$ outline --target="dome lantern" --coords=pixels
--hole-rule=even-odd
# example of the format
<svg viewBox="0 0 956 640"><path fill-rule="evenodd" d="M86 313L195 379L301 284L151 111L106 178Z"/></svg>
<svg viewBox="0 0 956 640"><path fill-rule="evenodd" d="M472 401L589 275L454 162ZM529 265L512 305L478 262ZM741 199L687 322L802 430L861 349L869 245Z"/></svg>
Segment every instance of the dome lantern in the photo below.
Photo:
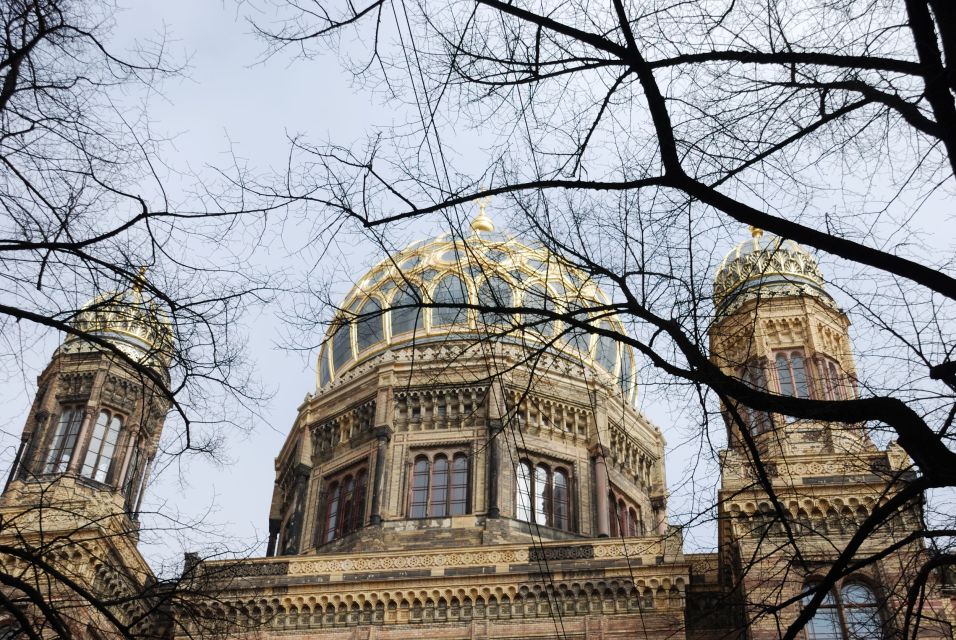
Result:
<svg viewBox="0 0 956 640"><path fill-rule="evenodd" d="M718 316L726 315L752 299L786 296L811 296L831 307L836 308L834 300L824 289L825 281L816 259L805 249L794 241L771 235L766 235L762 229L750 225L751 237L737 244L723 259L715 275L713 297Z"/></svg>
<svg viewBox="0 0 956 640"><path fill-rule="evenodd" d="M108 341L134 360L164 373L172 360L174 342L171 324L156 301L144 301L143 290L146 284L146 266L140 268L130 287L123 291L110 291L99 295L83 306L71 323L78 331ZM85 350L95 346L78 334L68 334L59 350L66 352Z"/></svg>

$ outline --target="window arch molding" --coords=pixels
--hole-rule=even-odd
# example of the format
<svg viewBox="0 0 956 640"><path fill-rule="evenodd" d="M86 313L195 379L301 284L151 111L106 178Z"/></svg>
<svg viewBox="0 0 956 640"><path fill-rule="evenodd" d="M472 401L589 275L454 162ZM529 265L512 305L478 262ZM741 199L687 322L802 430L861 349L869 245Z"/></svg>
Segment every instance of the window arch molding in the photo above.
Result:
<svg viewBox="0 0 956 640"><path fill-rule="evenodd" d="M354 351L357 356L376 347L386 341L385 320L385 306L378 297L370 295L360 302L353 326L353 330L355 341Z"/></svg>
<svg viewBox="0 0 956 640"><path fill-rule="evenodd" d="M365 526L365 515L368 490L368 460L362 460L341 470L326 476L323 480L317 512L315 544L319 546L343 537Z"/></svg>
<svg viewBox="0 0 956 640"><path fill-rule="evenodd" d="M577 531L575 512L576 504L574 486L573 465L565 462L522 454L515 469L515 518L530 523L568 531Z"/></svg>
<svg viewBox="0 0 956 640"><path fill-rule="evenodd" d="M610 488L608 496L608 503L610 531L610 537L638 537L646 535L646 525L644 519L644 511L639 504L629 499L621 492L614 488Z"/></svg>
<svg viewBox="0 0 956 640"><path fill-rule="evenodd" d="M880 609L879 590L867 579L854 575L844 579L828 592L805 627L806 640L880 640L887 637L884 618ZM811 577L805 581L803 603L809 602L818 587L819 578Z"/></svg>
<svg viewBox="0 0 956 640"><path fill-rule="evenodd" d="M446 449L414 452L411 462L409 489L408 517L412 519L459 516L471 513L471 452L464 448L450 448Z"/></svg>
<svg viewBox="0 0 956 640"><path fill-rule="evenodd" d="M120 435L125 423L125 416L105 407L99 411L87 444L81 471L83 477L102 483L108 482L115 473L113 470L115 455L120 448Z"/></svg>
<svg viewBox="0 0 956 640"><path fill-rule="evenodd" d="M455 272L446 272L437 277L430 291L430 299L437 305L471 305L472 293L469 288L468 279ZM430 310L430 329L443 329L458 325L471 325L468 309L461 307L440 307L436 306Z"/></svg>

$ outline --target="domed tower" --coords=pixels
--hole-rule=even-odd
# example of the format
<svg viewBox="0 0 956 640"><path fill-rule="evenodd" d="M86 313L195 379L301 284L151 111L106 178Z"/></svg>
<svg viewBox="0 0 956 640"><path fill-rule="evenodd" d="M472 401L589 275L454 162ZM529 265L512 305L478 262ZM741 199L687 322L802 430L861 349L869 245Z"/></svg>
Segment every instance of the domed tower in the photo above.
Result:
<svg viewBox="0 0 956 640"><path fill-rule="evenodd" d="M343 301L318 354L317 391L307 396L277 461L277 477L270 521L270 554L316 554L382 549L390 550L651 535L665 530L663 440L660 431L634 409L635 367L633 351L610 338L567 326L534 310L582 310L578 318L597 327L624 332L616 318L591 318L586 309L609 302L607 296L584 274L559 261L546 250L497 233L483 212L472 224L473 234L463 238L446 235L413 245L378 264L362 277Z"/></svg>
<svg viewBox="0 0 956 640"><path fill-rule="evenodd" d="M163 390L169 383L168 367L173 353L173 330L157 304L143 299L143 271L129 290L99 295L82 308L71 323L77 333L69 333L38 379L38 390L22 434L21 444L0 501L6 523L23 523L22 531L27 531L42 511L46 532L92 526L118 532L133 532L138 528L137 514L149 465L156 451L169 401Z"/></svg>
<svg viewBox="0 0 956 640"><path fill-rule="evenodd" d="M719 538L722 579L743 599L751 638L777 638L801 613L801 593L809 593L826 573L869 514L914 477L907 458L896 444L882 451L871 441L864 424L800 419L752 409L740 403L722 407L728 430L729 449L722 454L722 481L719 499ZM711 359L723 372L759 389L785 396L833 402L834 416L840 416L839 403L858 397L855 367L848 334L849 320L827 292L816 260L796 242L771 236L752 228L751 236L727 253L714 280L715 317L710 329ZM905 609L907 570L914 570L913 554L924 553L921 543L901 544L903 536L920 528L919 505L913 503L870 534L857 554L862 558L900 543L899 549L838 581L810 623L811 638L888 638L899 628L896 616ZM929 623L921 632L932 638L939 629Z"/></svg>

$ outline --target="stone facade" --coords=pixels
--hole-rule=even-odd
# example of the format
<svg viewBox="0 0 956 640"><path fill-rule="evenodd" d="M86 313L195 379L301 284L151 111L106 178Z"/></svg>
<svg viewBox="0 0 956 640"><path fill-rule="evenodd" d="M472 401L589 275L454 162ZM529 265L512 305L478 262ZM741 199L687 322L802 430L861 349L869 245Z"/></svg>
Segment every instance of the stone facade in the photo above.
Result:
<svg viewBox="0 0 956 640"><path fill-rule="evenodd" d="M832 613L837 637L854 637L854 620L870 610L850 599L866 592L880 596L869 637L897 637L913 572L927 553L919 537L921 504L901 497L915 477L899 447L880 450L860 424L796 420L727 403L728 449L721 454L717 553L685 555L680 530L668 524L662 432L634 407L634 354L600 335L555 341L562 329L527 312L522 317L481 314L482 291L507 289L515 304L527 308L546 290L557 307L608 300L584 275L563 267L541 275L551 256L491 233L490 221L482 218L467 246L445 237L413 247L372 270L347 297L319 353L317 390L306 397L277 459L267 556L236 561L188 558L181 580L157 587L136 548L141 470L154 453L166 408L150 379L105 349L72 341L53 356L24 431L24 445L0 503L4 524L0 544L38 551L44 536L57 535L57 543L38 554L73 579L55 579L59 603L75 601L78 585L95 596L131 596L120 622L159 637L356 638L777 638L799 616L808 588L827 575L868 515L899 501L900 513L868 535L848 561L879 553L881 557L840 580L813 625ZM762 241L758 234L731 252L717 277L717 313L710 332L712 361L726 373L771 393L837 401L858 395L847 319L826 292L815 260L792 242ZM919 637L951 639L952 604L941 586L930 580ZM426 308L459 290L464 311L453 317L401 309L413 287ZM77 637L108 637L110 607L86 620L74 615ZM104 469L90 451L103 449L103 414L123 418ZM0 553L4 572L36 578L37 568L11 552ZM83 416L68 451L61 456L64 416L76 407ZM154 309L130 335L162 335ZM106 319L87 313L84 321L110 336L118 310ZM155 368L160 359L154 352L141 361Z"/></svg>

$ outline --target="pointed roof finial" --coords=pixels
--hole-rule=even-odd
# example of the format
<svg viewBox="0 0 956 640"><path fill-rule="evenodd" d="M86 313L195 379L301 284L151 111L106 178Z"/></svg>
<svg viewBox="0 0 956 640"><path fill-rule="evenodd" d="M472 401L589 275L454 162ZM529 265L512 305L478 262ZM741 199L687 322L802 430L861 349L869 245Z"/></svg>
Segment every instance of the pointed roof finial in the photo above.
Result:
<svg viewBox="0 0 956 640"><path fill-rule="evenodd" d="M482 232L490 232L494 231L494 225L492 221L486 214L486 209L491 197L489 196L482 196L477 200L479 208L478 214L470 223L471 228L477 233ZM486 190L483 186L481 190L484 193Z"/></svg>
<svg viewBox="0 0 956 640"><path fill-rule="evenodd" d="M145 265L141 265L136 276L133 281L132 289L131 290L134 297L139 299L141 296L142 290L146 283L145 277L148 267Z"/></svg>
<svg viewBox="0 0 956 640"><path fill-rule="evenodd" d="M753 238L759 238L763 235L764 231L761 229L753 225L749 225L750 232Z"/></svg>

